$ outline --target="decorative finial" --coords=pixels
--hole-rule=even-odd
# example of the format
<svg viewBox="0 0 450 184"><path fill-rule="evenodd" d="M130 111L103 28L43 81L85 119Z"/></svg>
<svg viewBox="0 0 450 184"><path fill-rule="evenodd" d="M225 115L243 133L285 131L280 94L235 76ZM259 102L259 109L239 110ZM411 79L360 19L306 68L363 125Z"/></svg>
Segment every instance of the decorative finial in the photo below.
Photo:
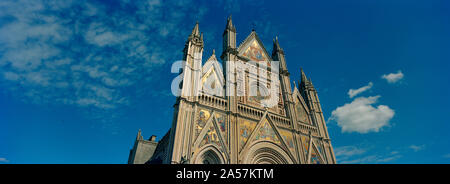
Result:
<svg viewBox="0 0 450 184"><path fill-rule="evenodd" d="M212 54L213 55L215 55L215 49L213 49Z"/></svg>
<svg viewBox="0 0 450 184"><path fill-rule="evenodd" d="M307 82L307 78L302 68L300 69L301 71L301 81L302 83L306 83Z"/></svg>
<svg viewBox="0 0 450 184"><path fill-rule="evenodd" d="M138 132L136 139L138 140L142 140L141 129L139 129Z"/></svg>
<svg viewBox="0 0 450 184"><path fill-rule="evenodd" d="M233 30L234 28L232 21L232 18L231 13L227 20L226 30L227 29L229 29Z"/></svg>

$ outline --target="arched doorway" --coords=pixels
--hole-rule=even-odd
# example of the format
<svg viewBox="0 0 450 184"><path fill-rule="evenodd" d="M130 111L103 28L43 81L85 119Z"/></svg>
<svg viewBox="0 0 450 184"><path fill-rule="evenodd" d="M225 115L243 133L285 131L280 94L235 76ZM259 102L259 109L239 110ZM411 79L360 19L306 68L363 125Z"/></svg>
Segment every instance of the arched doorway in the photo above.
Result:
<svg viewBox="0 0 450 184"><path fill-rule="evenodd" d="M224 164L225 162L225 161L222 155L215 147L211 146L205 148L200 152L198 154L195 158L194 164Z"/></svg>
<svg viewBox="0 0 450 184"><path fill-rule="evenodd" d="M243 156L243 163L246 164L293 164L294 162L286 152L281 148L277 145L271 142L267 141L262 141L257 143L256 143L249 148Z"/></svg>

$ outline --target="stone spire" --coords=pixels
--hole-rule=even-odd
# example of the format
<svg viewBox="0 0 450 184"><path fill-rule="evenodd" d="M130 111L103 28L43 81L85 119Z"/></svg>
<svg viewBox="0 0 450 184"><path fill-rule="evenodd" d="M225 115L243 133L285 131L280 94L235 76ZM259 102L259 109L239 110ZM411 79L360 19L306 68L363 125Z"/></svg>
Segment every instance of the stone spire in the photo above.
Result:
<svg viewBox="0 0 450 184"><path fill-rule="evenodd" d="M302 68L301 69L301 82L302 84L306 84L308 81L308 80Z"/></svg>
<svg viewBox="0 0 450 184"><path fill-rule="evenodd" d="M314 85L313 85L311 77L310 76L308 83L309 81L310 86L314 88Z"/></svg>
<svg viewBox="0 0 450 184"><path fill-rule="evenodd" d="M196 45L200 45L198 46L203 47L203 33L199 31L199 23L197 20L196 23L193 29L186 42L185 46L189 46L189 44L187 43L191 42L195 44ZM186 47L185 49L187 49Z"/></svg>
<svg viewBox="0 0 450 184"><path fill-rule="evenodd" d="M274 43L273 48L273 52L281 52L279 51L283 52L283 49L280 47L277 35L276 38L272 41L274 42L273 45Z"/></svg>
<svg viewBox="0 0 450 184"><path fill-rule="evenodd" d="M227 23L224 31L222 36L223 38L223 50L222 48L223 54L222 52L221 59L224 61L235 60L234 58L230 58L227 56L225 55L230 54L235 54L237 53L236 46L236 29L232 22L232 20L231 15L230 15L227 20Z"/></svg>
<svg viewBox="0 0 450 184"><path fill-rule="evenodd" d="M192 31L191 35L194 36L199 36L200 32L199 31L199 25L198 21L197 21Z"/></svg>
<svg viewBox="0 0 450 184"><path fill-rule="evenodd" d="M236 30L232 22L232 15L230 15L227 20L227 23L225 31L226 30L230 30L236 32Z"/></svg>
<svg viewBox="0 0 450 184"><path fill-rule="evenodd" d="M284 56L284 52L282 48L281 48L279 44L278 37L276 37L273 41L272 57L275 61L279 61L280 63L280 73L287 73L287 67L286 62Z"/></svg>
<svg viewBox="0 0 450 184"><path fill-rule="evenodd" d="M137 135L136 140L143 140L143 138L141 134L141 129L139 129Z"/></svg>

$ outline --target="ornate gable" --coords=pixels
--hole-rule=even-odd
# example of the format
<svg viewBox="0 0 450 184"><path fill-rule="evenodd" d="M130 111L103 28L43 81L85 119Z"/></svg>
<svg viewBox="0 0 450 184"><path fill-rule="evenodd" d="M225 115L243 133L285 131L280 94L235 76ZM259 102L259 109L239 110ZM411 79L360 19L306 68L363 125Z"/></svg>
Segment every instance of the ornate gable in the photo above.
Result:
<svg viewBox="0 0 450 184"><path fill-rule="evenodd" d="M311 124L312 126L312 123L309 117L310 111L309 113L309 109L299 92L296 86L294 86L293 96L295 105L295 110L299 121L301 121L302 123Z"/></svg>
<svg viewBox="0 0 450 184"><path fill-rule="evenodd" d="M203 149L203 148L208 146L212 146L218 149L222 153L225 158L229 158L228 149L226 145L228 142L226 141L227 137L227 132L228 132L226 124L225 116L223 114L213 111L209 115L209 111L201 110L199 115L199 119L198 124L199 124L201 121L202 125L197 125L196 127L202 127L197 129L198 135L195 139L193 143L193 147L199 150ZM202 111L204 112L202 116Z"/></svg>
<svg viewBox="0 0 450 184"><path fill-rule="evenodd" d="M270 56L259 38L256 33L256 32L252 31L250 35L242 42L238 48L239 57L240 56L247 59L247 60L254 61L258 62L265 61L267 62L272 60Z"/></svg>
<svg viewBox="0 0 450 184"><path fill-rule="evenodd" d="M258 123L254 122L252 123L245 122L249 125L241 125L240 137L241 137L240 147L241 151L241 155L248 151L252 147L256 144L260 142L270 142L274 144L279 146L279 148L285 152L289 156L291 160L296 160L293 152L295 151L294 144L291 132L284 130L279 129L276 125L273 124L273 120L268 115L268 111L266 111L261 119ZM241 139L245 136L245 140ZM241 130L248 130L244 131Z"/></svg>
<svg viewBox="0 0 450 184"><path fill-rule="evenodd" d="M225 82L223 74L221 65L218 62L214 52L213 53L213 54L207 61L204 65L202 69L202 76L201 81L202 89L203 93L210 95L220 96L223 97L224 95L224 86Z"/></svg>

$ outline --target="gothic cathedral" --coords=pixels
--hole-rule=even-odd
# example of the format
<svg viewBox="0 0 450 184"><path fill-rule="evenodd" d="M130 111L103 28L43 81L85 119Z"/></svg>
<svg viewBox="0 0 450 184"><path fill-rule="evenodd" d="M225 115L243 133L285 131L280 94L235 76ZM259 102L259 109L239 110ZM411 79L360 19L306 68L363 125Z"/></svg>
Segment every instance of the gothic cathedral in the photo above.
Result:
<svg viewBox="0 0 450 184"><path fill-rule="evenodd" d="M230 17L227 22L223 37L223 51L220 57L222 64L217 58L214 51L202 66L201 56L204 48L203 35L200 31L197 23L188 38L183 51L183 65L181 74L180 93L176 100L172 125L169 131L159 142L155 142L155 135L148 140L143 139L140 130L133 148L130 152L128 163L207 164L334 164L336 161L317 92L310 79L309 80L301 69L301 78L298 88L294 82L292 90L290 76L286 64L284 50L279 46L278 38L274 39L272 52L270 56L254 30L238 47L236 41L236 30ZM237 67L233 65L234 60L242 64ZM271 67L272 61L276 61L277 67Z"/></svg>

